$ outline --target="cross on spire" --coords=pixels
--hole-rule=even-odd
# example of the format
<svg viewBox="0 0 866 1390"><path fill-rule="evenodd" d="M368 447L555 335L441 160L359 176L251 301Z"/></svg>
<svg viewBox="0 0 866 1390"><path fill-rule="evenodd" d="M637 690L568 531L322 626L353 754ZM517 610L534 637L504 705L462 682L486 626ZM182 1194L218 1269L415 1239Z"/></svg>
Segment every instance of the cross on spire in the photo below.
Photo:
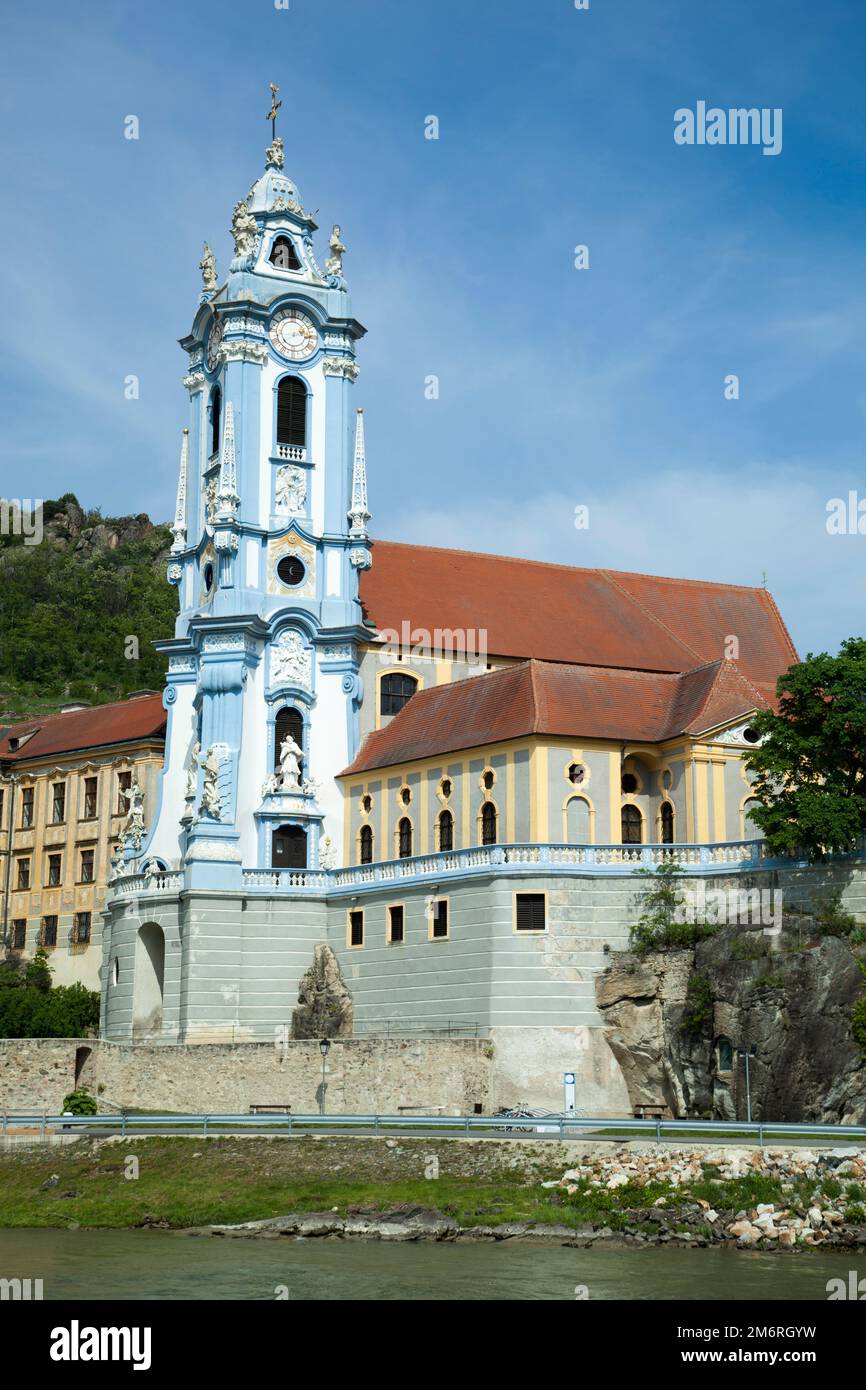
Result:
<svg viewBox="0 0 866 1390"><path fill-rule="evenodd" d="M270 82L271 100L271 106L266 118L271 121L272 129L272 140L276 140L276 117L277 111L281 108L282 102L276 100L276 94L281 89L276 85Z"/></svg>

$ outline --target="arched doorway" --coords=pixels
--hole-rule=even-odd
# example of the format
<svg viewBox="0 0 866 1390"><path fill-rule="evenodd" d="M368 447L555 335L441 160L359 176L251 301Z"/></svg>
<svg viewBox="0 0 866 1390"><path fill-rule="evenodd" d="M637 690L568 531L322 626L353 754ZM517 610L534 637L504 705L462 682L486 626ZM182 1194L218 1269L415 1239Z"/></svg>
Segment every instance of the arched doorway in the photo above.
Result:
<svg viewBox="0 0 866 1390"><path fill-rule="evenodd" d="M307 833L302 827L295 825L281 825L274 831L272 846L272 867L279 868L301 869L307 867Z"/></svg>
<svg viewBox="0 0 866 1390"><path fill-rule="evenodd" d="M156 923L144 923L139 930L136 942L133 996L133 1038L142 1039L160 1034L162 1023L165 955L165 938L162 930Z"/></svg>

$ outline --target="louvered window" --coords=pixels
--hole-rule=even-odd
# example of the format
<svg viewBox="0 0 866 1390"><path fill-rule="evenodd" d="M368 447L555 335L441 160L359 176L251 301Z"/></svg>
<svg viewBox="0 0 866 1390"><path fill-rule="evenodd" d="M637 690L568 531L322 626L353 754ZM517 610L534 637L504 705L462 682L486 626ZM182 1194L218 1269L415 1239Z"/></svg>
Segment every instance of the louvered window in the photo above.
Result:
<svg viewBox="0 0 866 1390"><path fill-rule="evenodd" d="M278 388L277 417L277 443L299 447L306 447L306 415L307 395L304 383L296 377L283 377L280 382Z"/></svg>
<svg viewBox="0 0 866 1390"><path fill-rule="evenodd" d="M516 930L535 931L544 931L546 923L545 898L544 894L517 894L516 901Z"/></svg>

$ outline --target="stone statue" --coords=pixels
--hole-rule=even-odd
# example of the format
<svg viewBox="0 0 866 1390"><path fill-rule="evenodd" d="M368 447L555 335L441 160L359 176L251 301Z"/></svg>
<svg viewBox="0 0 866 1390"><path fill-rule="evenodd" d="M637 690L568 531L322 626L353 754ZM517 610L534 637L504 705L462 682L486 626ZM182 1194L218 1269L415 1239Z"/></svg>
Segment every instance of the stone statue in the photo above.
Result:
<svg viewBox="0 0 866 1390"><path fill-rule="evenodd" d="M122 844L118 843L111 856L110 867L109 882L114 882L124 873L125 862Z"/></svg>
<svg viewBox="0 0 866 1390"><path fill-rule="evenodd" d="M212 477L207 484L205 492L205 521L207 526L213 526L215 518L217 503L217 498L218 480Z"/></svg>
<svg viewBox="0 0 866 1390"><path fill-rule="evenodd" d="M242 262L252 257L256 249L258 234L256 222L247 205L246 201L242 200L235 205L233 213L231 231L234 241L236 258Z"/></svg>
<svg viewBox="0 0 866 1390"><path fill-rule="evenodd" d="M275 137L267 149L265 154L266 166L270 166L279 169L283 169L284 165L284 140L280 137Z"/></svg>
<svg viewBox="0 0 866 1390"><path fill-rule="evenodd" d="M209 816L217 820L221 819L221 800L218 785L219 768L220 764L213 745L207 749L206 757L201 763L204 776L201 810L200 814Z"/></svg>
<svg viewBox="0 0 866 1390"><path fill-rule="evenodd" d="M194 799L196 793L197 785L199 758L201 747L200 743L196 741L191 750L187 767L187 775L185 799L188 801Z"/></svg>
<svg viewBox="0 0 866 1390"><path fill-rule="evenodd" d="M137 780L133 780L129 788L125 790L123 794L128 806L128 814L123 829L124 840L136 850L140 848L144 832L143 792Z"/></svg>
<svg viewBox="0 0 866 1390"><path fill-rule="evenodd" d="M215 254L209 244L205 241L202 259L199 263L199 267L202 272L203 289L206 294L210 295L217 289L218 283Z"/></svg>
<svg viewBox="0 0 866 1390"><path fill-rule="evenodd" d="M325 264L326 272L331 275L341 277L343 272L342 258L347 249L341 240L341 228L336 223L333 227L329 243L330 255Z"/></svg>
<svg viewBox="0 0 866 1390"><path fill-rule="evenodd" d="M325 836L324 841L320 849L319 858L320 867L324 869L331 869L335 867L335 851L332 845L331 836Z"/></svg>
<svg viewBox="0 0 866 1390"><path fill-rule="evenodd" d="M305 507L307 488L305 475L303 470L295 466L287 466L279 469L277 473L275 492L276 508L280 511L284 511L294 514L303 514Z"/></svg>
<svg viewBox="0 0 866 1390"><path fill-rule="evenodd" d="M276 773L272 773L264 782L262 788L262 799L265 799L279 790L279 778Z"/></svg>
<svg viewBox="0 0 866 1390"><path fill-rule="evenodd" d="M287 735L279 749L280 775L280 791L301 791L301 777L300 768L303 752L291 734Z"/></svg>
<svg viewBox="0 0 866 1390"><path fill-rule="evenodd" d="M293 630L282 634L272 650L271 663L271 684L287 683L309 690L311 679L311 654L305 647L301 635Z"/></svg>

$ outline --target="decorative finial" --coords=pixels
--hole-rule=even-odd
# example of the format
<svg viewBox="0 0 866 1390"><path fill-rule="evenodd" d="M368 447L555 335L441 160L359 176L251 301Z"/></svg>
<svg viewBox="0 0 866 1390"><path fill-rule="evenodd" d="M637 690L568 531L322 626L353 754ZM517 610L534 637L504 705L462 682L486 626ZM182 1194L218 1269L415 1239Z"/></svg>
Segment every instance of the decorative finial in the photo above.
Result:
<svg viewBox="0 0 866 1390"><path fill-rule="evenodd" d="M353 470L351 509L348 514L351 524L350 537L355 540L366 539L367 533L367 526L371 518L368 506L364 418L362 409L358 409L357 416Z"/></svg>
<svg viewBox="0 0 866 1390"><path fill-rule="evenodd" d="M276 140L276 131L275 127L277 111L281 108L282 102L276 102L276 94L281 89L276 85L270 82L271 100L271 106L266 118L270 120L272 125L272 140Z"/></svg>
<svg viewBox="0 0 866 1390"><path fill-rule="evenodd" d="M202 272L203 291L205 295L210 295L218 288L218 281L215 255L209 244L205 241L202 258L199 264L199 268Z"/></svg>
<svg viewBox="0 0 866 1390"><path fill-rule="evenodd" d="M174 524L171 529L174 537L172 552L176 553L181 551L185 548L186 540L186 503L189 450L189 429L183 429Z"/></svg>
<svg viewBox="0 0 866 1390"><path fill-rule="evenodd" d="M219 480L216 496L216 523L234 520L240 500L237 489L233 402L226 401Z"/></svg>

